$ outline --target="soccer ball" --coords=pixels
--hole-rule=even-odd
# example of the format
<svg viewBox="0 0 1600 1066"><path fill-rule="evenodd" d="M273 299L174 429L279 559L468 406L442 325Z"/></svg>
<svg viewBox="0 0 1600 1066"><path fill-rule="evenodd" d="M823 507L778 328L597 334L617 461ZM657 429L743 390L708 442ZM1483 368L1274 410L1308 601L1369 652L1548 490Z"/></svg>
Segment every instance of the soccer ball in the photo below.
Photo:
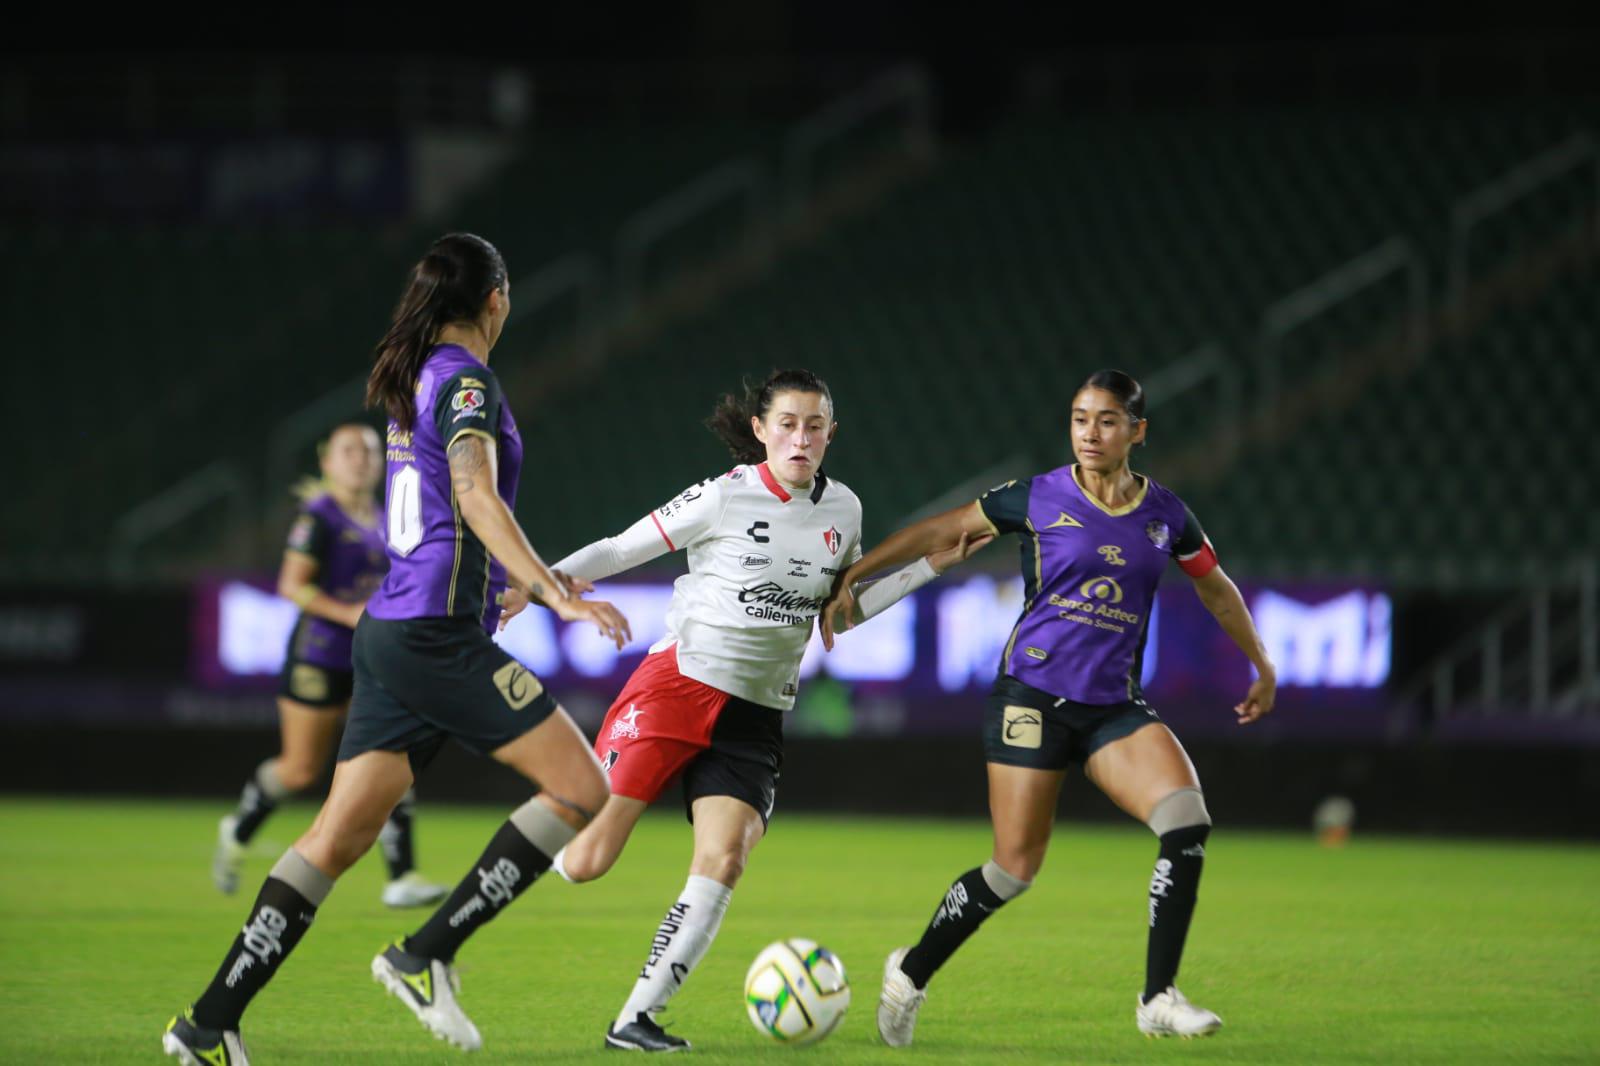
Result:
<svg viewBox="0 0 1600 1066"><path fill-rule="evenodd" d="M790 938L773 942L759 953L747 973L745 988L746 1006L752 1023L762 1033L782 1043L797 1046L818 1042L837 1027L850 1003L850 989L843 964L833 953L809 939Z"/></svg>

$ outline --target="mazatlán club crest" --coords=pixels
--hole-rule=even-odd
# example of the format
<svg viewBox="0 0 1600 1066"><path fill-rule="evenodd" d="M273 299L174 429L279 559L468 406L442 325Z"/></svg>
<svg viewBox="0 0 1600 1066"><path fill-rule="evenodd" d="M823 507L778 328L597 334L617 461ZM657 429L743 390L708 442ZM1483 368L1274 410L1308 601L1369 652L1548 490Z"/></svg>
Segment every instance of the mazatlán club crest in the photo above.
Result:
<svg viewBox="0 0 1600 1066"><path fill-rule="evenodd" d="M1146 527L1147 536L1153 545L1159 550L1166 550L1170 543L1170 531L1168 526L1164 521L1156 520L1148 523Z"/></svg>
<svg viewBox="0 0 1600 1066"><path fill-rule="evenodd" d="M842 536L835 526L830 528L822 534L824 542L831 554L837 555L842 542Z"/></svg>

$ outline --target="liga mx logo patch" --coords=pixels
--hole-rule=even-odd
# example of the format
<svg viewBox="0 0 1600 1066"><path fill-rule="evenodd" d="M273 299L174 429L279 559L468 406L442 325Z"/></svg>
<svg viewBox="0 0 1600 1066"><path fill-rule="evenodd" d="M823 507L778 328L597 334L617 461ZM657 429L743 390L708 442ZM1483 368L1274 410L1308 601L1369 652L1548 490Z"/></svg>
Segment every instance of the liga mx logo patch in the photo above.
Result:
<svg viewBox="0 0 1600 1066"><path fill-rule="evenodd" d="M476 417L483 407L485 402L483 390L479 388L467 387L459 390L451 400L451 409L457 412L452 421L456 421L468 417Z"/></svg>
<svg viewBox="0 0 1600 1066"><path fill-rule="evenodd" d="M842 536L835 527L829 527L831 528L822 534L824 542L831 554L837 555L842 543Z"/></svg>

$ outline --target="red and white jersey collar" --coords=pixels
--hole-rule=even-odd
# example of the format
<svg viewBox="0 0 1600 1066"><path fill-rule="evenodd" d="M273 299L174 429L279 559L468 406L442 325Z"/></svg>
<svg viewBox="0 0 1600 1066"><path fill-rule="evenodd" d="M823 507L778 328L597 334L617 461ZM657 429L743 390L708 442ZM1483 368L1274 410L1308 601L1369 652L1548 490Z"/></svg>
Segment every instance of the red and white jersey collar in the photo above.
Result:
<svg viewBox="0 0 1600 1066"><path fill-rule="evenodd" d="M787 503L794 497L771 471L767 463L764 461L754 466L764 486L782 502ZM820 502L826 487L827 479L826 473L819 469L814 479L813 488L809 495L810 501L814 504Z"/></svg>

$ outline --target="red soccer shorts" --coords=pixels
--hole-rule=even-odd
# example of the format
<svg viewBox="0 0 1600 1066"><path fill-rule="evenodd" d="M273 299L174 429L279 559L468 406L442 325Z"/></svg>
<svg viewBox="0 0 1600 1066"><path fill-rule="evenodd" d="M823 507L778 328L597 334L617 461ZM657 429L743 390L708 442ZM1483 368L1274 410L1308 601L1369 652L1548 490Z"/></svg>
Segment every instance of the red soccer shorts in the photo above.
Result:
<svg viewBox="0 0 1600 1066"><path fill-rule="evenodd" d="M606 715L595 744L613 794L652 803L693 757L710 747L713 728L730 697L727 693L678 672L675 646L647 656L636 669Z"/></svg>

